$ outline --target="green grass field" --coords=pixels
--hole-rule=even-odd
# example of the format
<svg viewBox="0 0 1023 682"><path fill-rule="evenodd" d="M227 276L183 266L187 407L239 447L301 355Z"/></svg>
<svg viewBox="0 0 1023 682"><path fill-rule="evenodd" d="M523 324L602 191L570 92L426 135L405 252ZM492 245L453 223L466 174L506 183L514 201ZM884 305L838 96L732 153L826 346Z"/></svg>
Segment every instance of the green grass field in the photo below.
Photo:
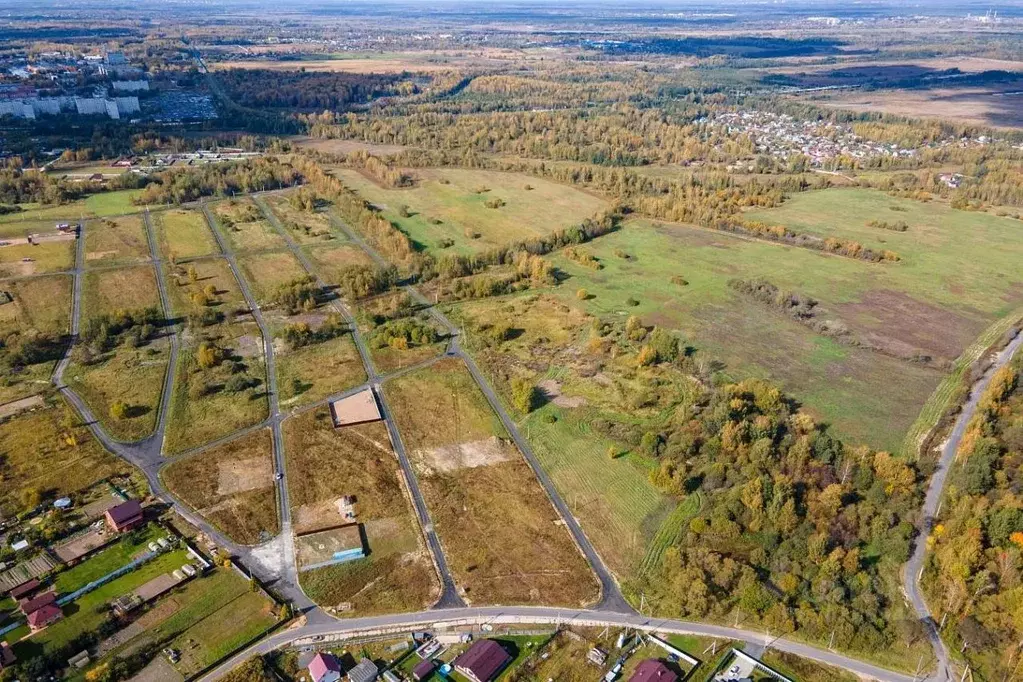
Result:
<svg viewBox="0 0 1023 682"><path fill-rule="evenodd" d="M382 209L384 217L398 225L414 241L439 254L448 251L466 254L551 233L555 230L577 224L601 211L607 205L604 200L571 187L525 175L490 171L453 169L426 169L413 171L419 179L415 187L406 189L384 189L358 172L350 169L337 169L336 174L345 184ZM487 208L486 201L501 200L505 204L498 208ZM410 218L400 215L402 205L409 207ZM443 250L443 240L449 240L453 243Z"/></svg>
<svg viewBox="0 0 1023 682"><path fill-rule="evenodd" d="M218 247L202 212L194 210L170 209L164 211L154 212L152 216L154 223L156 240L161 256L168 259L185 260L196 257L218 253Z"/></svg>
<svg viewBox="0 0 1023 682"><path fill-rule="evenodd" d="M53 587L60 596L69 594L102 577L126 565L147 549L148 543L168 534L153 523L123 536L112 544L65 571L58 573L53 583Z"/></svg>
<svg viewBox="0 0 1023 682"><path fill-rule="evenodd" d="M62 607L65 617L29 638L14 645L15 654L22 660L57 651L83 633L95 630L107 617L106 607L109 601L126 594L153 578L176 569L189 560L184 550L175 550L163 554L134 571L112 581L81 597L73 603Z"/></svg>
<svg viewBox="0 0 1023 682"><path fill-rule="evenodd" d="M87 223L84 230L86 267L105 266L135 262L150 258L150 252L141 216L124 216L113 219L95 220Z"/></svg>
<svg viewBox="0 0 1023 682"><path fill-rule="evenodd" d="M200 311L208 307L224 313L240 308L247 307L239 285L226 259L220 257L197 260L165 269L167 291L172 313L176 316L183 316ZM212 291L213 297L205 298L206 291Z"/></svg>
<svg viewBox="0 0 1023 682"><path fill-rule="evenodd" d="M144 208L134 204L133 200L142 192L138 190L120 190L93 194L86 198L84 202L86 211L91 214L100 217L110 216L140 212Z"/></svg>
<svg viewBox="0 0 1023 682"><path fill-rule="evenodd" d="M233 251L248 251L286 248L286 242L273 228L264 217L252 199L245 199L221 201L213 205L211 211L218 221L218 226Z"/></svg>
<svg viewBox="0 0 1023 682"><path fill-rule="evenodd" d="M987 325L977 312L937 309L881 283L887 278L896 277L903 264L874 265L846 258L827 256L804 249L754 241L691 227L637 220L585 247L604 266L599 270L589 269L557 253L551 261L570 278L555 290L565 304L605 318L638 315L645 322L679 332L704 361L723 361L725 373L733 378L760 377L777 381L812 414L833 425L842 437L881 448L898 449L906 433L944 374L939 370L865 349L849 346L820 335L778 309L747 298L728 287L729 280L764 278L782 288L813 296L828 310L828 319L840 318L856 333L883 343L915 344L955 356ZM862 303L881 287L887 299L900 306L898 314L885 303ZM590 298L580 302L577 290L585 289ZM673 283L674 276L686 279L687 285Z"/></svg>
<svg viewBox="0 0 1023 682"><path fill-rule="evenodd" d="M0 247L0 278L17 277L70 270L74 264L74 240L34 244L13 244L8 246Z"/></svg>

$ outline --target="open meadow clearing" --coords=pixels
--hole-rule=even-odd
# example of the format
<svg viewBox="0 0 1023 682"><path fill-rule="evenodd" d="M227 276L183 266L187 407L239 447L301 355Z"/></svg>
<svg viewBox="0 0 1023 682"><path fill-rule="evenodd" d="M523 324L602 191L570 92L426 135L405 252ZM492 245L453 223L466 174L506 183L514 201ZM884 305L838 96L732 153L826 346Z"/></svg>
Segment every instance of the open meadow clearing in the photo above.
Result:
<svg viewBox="0 0 1023 682"><path fill-rule="evenodd" d="M395 379L384 386L401 435L419 476L421 487L456 581L470 603L539 603L578 606L595 600L597 589L589 568L533 474L460 360L443 360L433 366Z"/></svg>
<svg viewBox="0 0 1023 682"><path fill-rule="evenodd" d="M252 287L252 292L261 307L272 302L276 290L282 285L292 282L305 276L306 272L294 254L289 251L242 255L238 257L238 263L243 275Z"/></svg>
<svg viewBox="0 0 1023 682"><path fill-rule="evenodd" d="M304 248L317 272L327 284L337 283L340 279L341 273L347 268L354 266L372 266L373 262L366 252L356 246L345 244L338 245L326 245Z"/></svg>
<svg viewBox="0 0 1023 682"><path fill-rule="evenodd" d="M439 585L410 503L397 459L392 450L386 427L381 422L335 429L327 409L321 408L284 421L284 432L290 496L296 532L305 533L338 525L342 520L337 504L342 496L354 496L357 522L363 523L369 556L336 565L304 571L300 575L303 588L314 601L326 607L340 607L340 613L362 616L393 612L408 612L427 608L439 595Z"/></svg>
<svg viewBox="0 0 1023 682"><path fill-rule="evenodd" d="M84 227L86 267L103 266L135 262L150 258L150 251L141 216L134 215L115 218L89 221Z"/></svg>
<svg viewBox="0 0 1023 682"><path fill-rule="evenodd" d="M75 240L60 240L34 244L13 244L0 247L0 278L18 277L70 270L74 264Z"/></svg>
<svg viewBox="0 0 1023 682"><path fill-rule="evenodd" d="M290 408L318 400L361 384L366 380L365 370L351 334L345 332L341 336L292 349L283 341L275 342L279 349L275 354L281 406Z"/></svg>
<svg viewBox="0 0 1023 682"><path fill-rule="evenodd" d="M698 360L724 362L724 373L734 378L757 377L777 381L811 413L834 426L838 434L854 442L895 450L943 375L942 364L957 356L963 346L988 325L976 311L942 309L907 294L897 276L904 263L876 264L680 225L637 220L579 250L599 260L600 269L587 268L559 253L551 261L570 278L555 290L564 303L603 318L639 317L644 323L680 333L684 342L695 347ZM780 308L745 295L729 285L732 280L761 280L819 301L818 316L848 329L852 344L815 331ZM916 352L935 357L932 363L912 361ZM857 344L877 345L883 353ZM924 332L925 324L941 333ZM585 290L587 298L579 301L579 290ZM892 305L902 306L894 315Z"/></svg>
<svg viewBox="0 0 1023 682"><path fill-rule="evenodd" d="M58 397L47 402L45 408L29 412L0 423L0 441L3 445L3 455L0 470L4 483L0 488L0 508L8 516L27 507L21 497L22 491L29 491L30 497L37 493L45 499L53 499L87 488L96 482L113 475L131 472L130 466L104 450L70 408Z"/></svg>
<svg viewBox="0 0 1023 682"><path fill-rule="evenodd" d="M166 286L172 314L183 317L211 310L224 315L239 308L247 308L244 297L237 281L226 259L220 257L203 259L173 266L166 269Z"/></svg>
<svg viewBox="0 0 1023 682"><path fill-rule="evenodd" d="M257 200L270 210L277 218L293 240L300 244L314 244L339 239L330 223L329 215L323 210L309 210L296 205L296 195L292 193L287 195L278 195L261 197Z"/></svg>
<svg viewBox="0 0 1023 682"><path fill-rule="evenodd" d="M211 211L217 220L220 230L226 237L231 248L236 251L252 251L284 248L286 243L265 218L259 208L251 198L225 200L212 205Z"/></svg>
<svg viewBox="0 0 1023 682"><path fill-rule="evenodd" d="M63 379L88 404L106 432L116 439L124 441L137 441L149 435L155 429L164 380L169 360L169 343L164 339L154 339L139 347L131 347L123 344L86 362L74 359L65 372ZM112 407L117 403L124 404L125 410L121 413Z"/></svg>
<svg viewBox="0 0 1023 682"><path fill-rule="evenodd" d="M229 434L236 430L259 423L267 417L266 371L263 353L263 341L258 327L252 322L233 322L203 329L202 340L196 339L181 348L176 372L164 447L168 453L176 454Z"/></svg>
<svg viewBox="0 0 1023 682"><path fill-rule="evenodd" d="M559 229L570 227L594 216L607 206L605 200L571 187L521 174L476 170L446 169L418 169L410 172L419 179L412 188L385 189L355 170L338 168L336 175L349 187L382 210L384 217L396 224L415 242L432 251L442 253L446 250L466 254L546 235Z"/></svg>
<svg viewBox="0 0 1023 682"><path fill-rule="evenodd" d="M273 474L271 435L269 429L264 429L201 453L173 461L162 470L160 476L169 491L192 508L233 541L250 545L267 540L279 532Z"/></svg>
<svg viewBox="0 0 1023 682"><path fill-rule="evenodd" d="M152 213L157 243L162 258L174 260L184 260L220 252L204 216L200 210L170 209Z"/></svg>
<svg viewBox="0 0 1023 682"><path fill-rule="evenodd" d="M467 332L462 343L473 353L509 406L513 405L509 383L513 377L534 375L531 380L542 392L541 404L521 420L521 429L544 468L610 568L623 579L640 568L654 548L654 539L682 521L675 518L676 501L658 491L648 478L653 463L642 455L629 453L630 445L597 430L593 424L606 418L631 424L642 418L657 419L661 405L640 408L625 398L659 385L674 401L687 399L690 387L676 384L654 368L639 371L610 362L602 370L585 348L593 318L549 295L526 294L509 298L473 301L447 306L449 316ZM493 329L508 330L500 342L488 340ZM619 453L610 459L608 451Z"/></svg>
<svg viewBox="0 0 1023 682"><path fill-rule="evenodd" d="M112 315L119 311L136 311L148 308L160 308L160 300L157 285L155 268L150 265L90 271L84 277L82 297L82 317L84 321L101 315Z"/></svg>
<svg viewBox="0 0 1023 682"><path fill-rule="evenodd" d="M44 334L56 343L42 361L22 367L17 372L7 372L0 380L0 405L43 390L48 387L50 375L59 357L69 325L72 278L66 274L0 282L0 292L5 292L9 297L8 301L0 306L0 336Z"/></svg>

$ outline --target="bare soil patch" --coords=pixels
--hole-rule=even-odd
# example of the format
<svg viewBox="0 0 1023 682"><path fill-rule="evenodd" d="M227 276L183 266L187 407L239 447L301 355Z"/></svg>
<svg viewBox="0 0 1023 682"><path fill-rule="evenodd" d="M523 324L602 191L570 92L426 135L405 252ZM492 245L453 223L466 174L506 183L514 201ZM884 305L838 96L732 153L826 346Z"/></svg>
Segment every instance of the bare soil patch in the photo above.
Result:
<svg viewBox="0 0 1023 682"><path fill-rule="evenodd" d="M414 452L413 456L422 463L422 468L429 474L436 472L449 472L464 468L487 466L507 461L516 455L510 445L505 441L494 436L487 439L449 445Z"/></svg>
<svg viewBox="0 0 1023 682"><path fill-rule="evenodd" d="M218 481L218 495L232 495L238 493L271 486L272 469L270 461L261 457L243 459L222 461L218 463L219 476Z"/></svg>
<svg viewBox="0 0 1023 682"><path fill-rule="evenodd" d="M945 308L938 307L893 290L878 289L866 292L859 302L833 306L841 318L855 320L858 327L866 320L871 320L868 328L859 334L898 355L911 355L915 349L936 358L951 360L957 357L985 326L982 320L973 319Z"/></svg>
<svg viewBox="0 0 1023 682"><path fill-rule="evenodd" d="M538 384L539 389L544 393L548 401L559 407L566 408L575 408L580 407L586 404L585 398L578 396L566 396L562 394L562 388L561 383L556 380L549 379L543 381Z"/></svg>
<svg viewBox="0 0 1023 682"><path fill-rule="evenodd" d="M36 395L25 398L0 405L0 419L5 419L21 412L43 406L43 400L41 395Z"/></svg>

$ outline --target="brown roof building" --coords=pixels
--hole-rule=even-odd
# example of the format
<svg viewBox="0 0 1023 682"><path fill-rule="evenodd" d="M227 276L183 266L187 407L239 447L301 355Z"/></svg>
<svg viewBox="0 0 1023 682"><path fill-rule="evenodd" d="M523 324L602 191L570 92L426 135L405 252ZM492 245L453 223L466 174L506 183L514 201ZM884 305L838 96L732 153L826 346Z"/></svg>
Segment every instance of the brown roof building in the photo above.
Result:
<svg viewBox="0 0 1023 682"><path fill-rule="evenodd" d="M0 641L0 671L12 665L16 662L16 658L11 648L6 641Z"/></svg>
<svg viewBox="0 0 1023 682"><path fill-rule="evenodd" d="M19 607L24 615L29 615L42 607L56 602L56 593L52 590L36 596L30 599L24 599L19 603Z"/></svg>
<svg viewBox="0 0 1023 682"><path fill-rule="evenodd" d="M661 661L653 659L650 659L640 662L632 676L630 677L629 682L678 682L678 676Z"/></svg>
<svg viewBox="0 0 1023 682"><path fill-rule="evenodd" d="M40 580L33 578L12 588L9 593L10 597L16 600L21 600L29 595L41 586Z"/></svg>
<svg viewBox="0 0 1023 682"><path fill-rule="evenodd" d="M130 500L112 507L106 510L105 517L107 526L112 530L119 533L129 531L141 525L143 521L143 511L140 503L136 500Z"/></svg>
<svg viewBox="0 0 1023 682"><path fill-rule="evenodd" d="M477 641L465 652L455 659L454 666L456 670L474 682L491 682L503 668L509 664L512 659L509 653L497 642L493 640L482 639Z"/></svg>

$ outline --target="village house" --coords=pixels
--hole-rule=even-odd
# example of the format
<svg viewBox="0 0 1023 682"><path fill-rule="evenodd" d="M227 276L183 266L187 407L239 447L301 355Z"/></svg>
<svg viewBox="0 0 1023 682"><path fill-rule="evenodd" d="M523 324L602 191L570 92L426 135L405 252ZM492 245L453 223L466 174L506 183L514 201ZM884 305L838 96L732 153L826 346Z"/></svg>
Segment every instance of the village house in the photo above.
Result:
<svg viewBox="0 0 1023 682"><path fill-rule="evenodd" d="M119 533L130 531L142 525L143 519L143 511L140 503L136 500L130 500L110 508L105 513L105 518L107 526L113 531Z"/></svg>
<svg viewBox="0 0 1023 682"><path fill-rule="evenodd" d="M653 659L650 659L640 662L632 676L630 677L629 682L678 682L679 677L661 661Z"/></svg>
<svg viewBox="0 0 1023 682"><path fill-rule="evenodd" d="M307 670L312 682L338 682L341 677L341 671L340 664L334 656L328 653L319 653L308 663Z"/></svg>
<svg viewBox="0 0 1023 682"><path fill-rule="evenodd" d="M493 640L482 639L477 641L465 652L456 658L454 662L455 670L474 682L490 682L495 679L500 671L511 662L512 658L508 652L497 642Z"/></svg>

